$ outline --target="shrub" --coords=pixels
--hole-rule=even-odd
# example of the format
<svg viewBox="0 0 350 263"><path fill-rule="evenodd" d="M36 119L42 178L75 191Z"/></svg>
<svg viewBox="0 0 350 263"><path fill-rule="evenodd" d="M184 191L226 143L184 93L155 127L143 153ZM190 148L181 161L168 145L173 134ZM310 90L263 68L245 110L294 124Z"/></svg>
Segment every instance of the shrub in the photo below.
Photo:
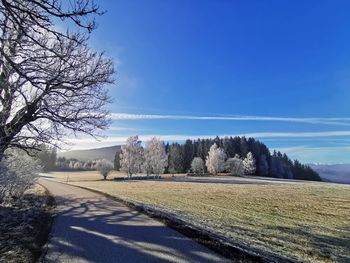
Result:
<svg viewBox="0 0 350 263"><path fill-rule="evenodd" d="M203 174L204 172L204 162L201 157L196 157L192 160L191 167L192 172L196 174L196 175Z"/></svg>
<svg viewBox="0 0 350 263"><path fill-rule="evenodd" d="M112 162L108 160L104 159L103 159L96 162L96 168L104 178L104 180L106 180L108 175L114 168L114 166Z"/></svg>
<svg viewBox="0 0 350 263"><path fill-rule="evenodd" d="M24 152L20 150L11 150L13 151L8 151L5 157L0 163L0 203L9 202L20 200L26 190L33 186L36 182L37 176L41 169L38 161L28 155Z"/></svg>

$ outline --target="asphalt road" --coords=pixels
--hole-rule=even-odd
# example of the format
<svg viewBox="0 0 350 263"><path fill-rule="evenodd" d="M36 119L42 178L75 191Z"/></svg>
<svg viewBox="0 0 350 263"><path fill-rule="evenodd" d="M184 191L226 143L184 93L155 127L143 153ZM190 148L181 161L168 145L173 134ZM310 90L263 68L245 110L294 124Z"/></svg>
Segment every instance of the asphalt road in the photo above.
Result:
<svg viewBox="0 0 350 263"><path fill-rule="evenodd" d="M43 262L121 262L125 263L130 262L222 262L227 261L215 253L159 222L139 212L132 210L120 203L93 192L69 185L40 178L40 183L48 189L55 198L57 205L57 213L49 239L46 253Z"/></svg>

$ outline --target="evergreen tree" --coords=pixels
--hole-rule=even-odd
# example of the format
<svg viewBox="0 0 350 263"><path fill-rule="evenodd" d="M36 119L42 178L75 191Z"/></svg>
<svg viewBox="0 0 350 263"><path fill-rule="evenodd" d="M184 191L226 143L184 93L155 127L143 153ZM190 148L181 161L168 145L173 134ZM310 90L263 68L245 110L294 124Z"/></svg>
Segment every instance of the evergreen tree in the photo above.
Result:
<svg viewBox="0 0 350 263"><path fill-rule="evenodd" d="M194 146L192 140L186 140L185 144L184 145L184 169L186 173L191 167L191 163L193 159L195 156Z"/></svg>
<svg viewBox="0 0 350 263"><path fill-rule="evenodd" d="M183 155L181 147L178 143L174 143L168 147L168 171L171 173L177 173L184 172L184 166Z"/></svg>
<svg viewBox="0 0 350 263"><path fill-rule="evenodd" d="M246 156L248 153L248 146L246 138L244 136L240 138L240 156Z"/></svg>
<svg viewBox="0 0 350 263"><path fill-rule="evenodd" d="M263 154L260 157L260 161L258 167L257 165L258 169L258 175L261 176L267 176L269 172L269 168L266 156L267 155Z"/></svg>
<svg viewBox="0 0 350 263"><path fill-rule="evenodd" d="M264 144L252 138L237 137L228 137L220 139L219 137L212 139L199 139L194 141L188 140L183 144L173 143L166 147L169 158L169 170L172 166L178 173L180 167L181 172L187 172L190 168L190 164L194 157L199 157L205 160L212 145L217 144L217 146L221 145L223 150L229 159L234 157L237 154L245 157L248 152L251 152L253 158L255 159L256 169L255 173L260 176L266 176L291 179L316 180L320 180L319 175L309 167L293 161L289 159L287 155L280 152L275 151L271 154L267 146Z"/></svg>

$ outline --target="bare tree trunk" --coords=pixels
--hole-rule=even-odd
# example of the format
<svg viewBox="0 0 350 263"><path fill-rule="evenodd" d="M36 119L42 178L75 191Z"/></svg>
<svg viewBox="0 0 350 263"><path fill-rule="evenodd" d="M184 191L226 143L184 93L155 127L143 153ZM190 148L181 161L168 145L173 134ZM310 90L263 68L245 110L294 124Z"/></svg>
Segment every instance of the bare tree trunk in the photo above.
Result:
<svg viewBox="0 0 350 263"><path fill-rule="evenodd" d="M0 163L3 159L4 155L6 148L7 150L8 145L6 143L2 143L1 141L0 146Z"/></svg>

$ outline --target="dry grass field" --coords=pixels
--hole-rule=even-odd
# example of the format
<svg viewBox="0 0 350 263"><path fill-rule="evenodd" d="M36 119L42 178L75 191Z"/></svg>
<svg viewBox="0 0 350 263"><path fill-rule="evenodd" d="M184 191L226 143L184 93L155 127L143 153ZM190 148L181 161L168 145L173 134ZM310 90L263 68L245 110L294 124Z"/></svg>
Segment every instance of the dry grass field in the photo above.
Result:
<svg viewBox="0 0 350 263"><path fill-rule="evenodd" d="M74 182L89 181L93 181L102 180L103 178L98 172L94 171L80 171L76 172L56 172L48 174L45 174L45 176L56 178L54 179L61 182ZM126 177L126 174L118 171L113 171L108 175L108 179L110 180L116 177ZM165 174L161 176L164 178L169 178L173 176L170 174ZM176 174L177 179L179 177L184 177L187 175L185 174Z"/></svg>
<svg viewBox="0 0 350 263"><path fill-rule="evenodd" d="M70 173L70 183L98 190L131 201L146 204L176 214L185 220L226 237L233 242L305 262L350 262L350 186L333 184L308 182L295 182L237 178L229 178L230 183L220 178L212 178L208 181L194 178L189 182L184 178L155 181L129 181L125 182L101 181L101 177L94 172L83 172L81 173ZM67 177L67 173L55 173L51 175L63 182ZM110 176L121 176L119 172Z"/></svg>

